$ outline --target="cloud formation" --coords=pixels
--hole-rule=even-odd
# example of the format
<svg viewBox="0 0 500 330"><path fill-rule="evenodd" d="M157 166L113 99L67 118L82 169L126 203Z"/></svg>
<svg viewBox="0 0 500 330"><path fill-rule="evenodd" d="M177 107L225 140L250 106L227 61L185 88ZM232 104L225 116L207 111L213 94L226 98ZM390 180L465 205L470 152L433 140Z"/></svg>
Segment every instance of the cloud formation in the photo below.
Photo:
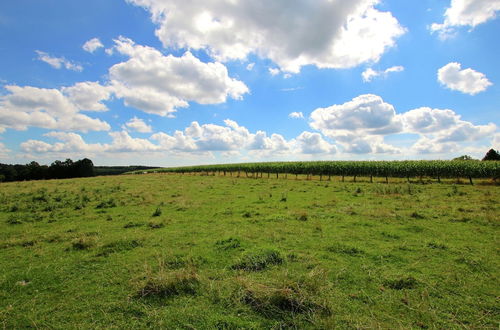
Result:
<svg viewBox="0 0 500 330"><path fill-rule="evenodd" d="M451 0L450 6L446 11L444 15L445 18L443 23L433 23L430 28L432 32L438 32L441 38L445 39L453 35L458 27L467 26L473 28L490 20L496 18L497 11L500 11L500 0Z"/></svg>
<svg viewBox="0 0 500 330"><path fill-rule="evenodd" d="M288 115L289 118L298 119L304 119L304 116L302 112L293 112Z"/></svg>
<svg viewBox="0 0 500 330"><path fill-rule="evenodd" d="M72 62L63 57L56 57L52 56L47 53L42 51L37 50L35 51L38 55L38 60L42 61L48 64L52 67L56 69L58 69L65 68L65 69L79 72L83 71L83 67L80 65Z"/></svg>
<svg viewBox="0 0 500 330"><path fill-rule="evenodd" d="M473 95L484 91L492 84L483 73L474 70L470 68L461 70L461 64L456 62L451 62L439 69L437 74L438 76L438 81L449 89L459 91L463 93Z"/></svg>
<svg viewBox="0 0 500 330"><path fill-rule="evenodd" d="M101 48L105 47L104 46L98 38L93 38L85 42L85 43L82 47L84 50L90 53L94 53L97 49Z"/></svg>
<svg viewBox="0 0 500 330"><path fill-rule="evenodd" d="M152 132L152 127L144 122L144 120L136 117L132 117L123 127L125 129L129 129L136 132L144 133L148 133Z"/></svg>
<svg viewBox="0 0 500 330"><path fill-rule="evenodd" d="M192 1L170 0L128 0L129 2L145 8L151 12L153 21L159 26L155 33L165 47L171 47L207 50L210 55L220 61L246 59L249 54L255 54L261 57L270 59L284 71L298 73L303 65L314 65L320 68L350 68L369 61L376 62L386 50L394 45L397 38L406 31L389 12L382 12L374 7L380 2L376 0L333 1L323 0L314 1L300 0L291 2L286 0L267 1L263 0L246 1L218 0Z"/></svg>
<svg viewBox="0 0 500 330"><path fill-rule="evenodd" d="M378 71L371 69L373 68L368 68L362 73L362 77L364 82L370 82L375 78L380 77L385 78L391 73L396 72L400 72L404 71L404 67L402 66L395 66L391 67L386 69L387 70Z"/></svg>
<svg viewBox="0 0 500 330"><path fill-rule="evenodd" d="M75 90L80 90L82 86L78 84L65 90L49 89L38 88L29 86L23 87L12 85L4 86L9 93L0 97L0 130L10 128L17 130L25 130L30 126L43 128L69 131L73 130L86 132L89 131L105 131L110 129L109 124L105 122L80 113L81 110L87 110L82 107L82 101L93 101L88 104L90 108L97 107L101 110L101 106L96 106L102 100L92 95L90 96L80 95L74 98L72 95ZM91 87L93 83L88 83Z"/></svg>
<svg viewBox="0 0 500 330"><path fill-rule="evenodd" d="M243 95L249 92L248 88L242 81L229 77L227 69L223 64L216 62L206 63L202 62L188 51L180 57L169 55L165 56L154 48L135 44L131 39L121 37L115 40L115 50L121 54L128 56L129 60L114 65L109 69L110 83L116 96L124 99L125 104L146 112L163 116L169 116L179 108L188 107L191 100L200 104L217 104L226 102L229 97L237 100L242 99Z"/></svg>

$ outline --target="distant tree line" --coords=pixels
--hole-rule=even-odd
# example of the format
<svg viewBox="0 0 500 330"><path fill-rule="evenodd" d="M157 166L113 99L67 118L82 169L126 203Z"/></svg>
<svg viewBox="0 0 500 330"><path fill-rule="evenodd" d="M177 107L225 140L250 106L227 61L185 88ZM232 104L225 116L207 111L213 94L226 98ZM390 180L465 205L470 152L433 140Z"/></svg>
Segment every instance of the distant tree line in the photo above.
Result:
<svg viewBox="0 0 500 330"><path fill-rule="evenodd" d="M63 161L56 160L49 166L45 165L41 165L35 161L33 161L25 165L17 164L13 165L0 163L0 182L32 180L56 179L86 177L90 177L95 176L95 171L93 163L90 159L86 158L74 162L70 158Z"/></svg>

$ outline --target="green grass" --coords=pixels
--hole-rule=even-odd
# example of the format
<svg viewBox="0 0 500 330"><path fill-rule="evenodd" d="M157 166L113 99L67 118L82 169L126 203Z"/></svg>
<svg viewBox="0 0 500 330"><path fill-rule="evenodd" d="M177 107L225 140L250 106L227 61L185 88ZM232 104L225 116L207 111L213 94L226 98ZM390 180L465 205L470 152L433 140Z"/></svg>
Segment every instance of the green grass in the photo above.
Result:
<svg viewBox="0 0 500 330"><path fill-rule="evenodd" d="M500 320L499 250L500 186L485 184L405 184L405 180L369 183L369 178L357 178L357 182L326 181L265 178L261 179L209 176L151 174L33 182L1 183L0 191L0 328L173 328L222 329L245 328L498 328Z"/></svg>

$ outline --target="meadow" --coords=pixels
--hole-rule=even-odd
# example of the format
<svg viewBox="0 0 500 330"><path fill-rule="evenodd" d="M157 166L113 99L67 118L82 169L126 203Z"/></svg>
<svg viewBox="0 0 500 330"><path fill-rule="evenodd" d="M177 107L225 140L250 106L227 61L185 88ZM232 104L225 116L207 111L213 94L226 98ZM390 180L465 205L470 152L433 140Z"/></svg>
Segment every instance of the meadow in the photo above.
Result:
<svg viewBox="0 0 500 330"><path fill-rule="evenodd" d="M486 328L497 329L500 321L499 250L500 187L488 179L455 183L456 179L418 180L395 179L360 177L354 183L352 178L331 177L329 182L314 175L309 181L304 175L254 178L228 176L230 175L154 174L6 183L0 183L0 327L8 329L29 328L179 328L183 329L288 328Z"/></svg>

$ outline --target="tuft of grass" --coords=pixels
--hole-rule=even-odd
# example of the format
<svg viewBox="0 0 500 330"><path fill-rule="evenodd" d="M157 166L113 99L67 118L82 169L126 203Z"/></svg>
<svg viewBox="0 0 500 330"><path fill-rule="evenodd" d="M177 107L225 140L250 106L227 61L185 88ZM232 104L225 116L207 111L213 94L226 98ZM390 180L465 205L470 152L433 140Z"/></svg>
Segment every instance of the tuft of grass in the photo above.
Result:
<svg viewBox="0 0 500 330"><path fill-rule="evenodd" d="M144 223L134 222L129 222L122 227L124 228L133 228L140 227L144 225Z"/></svg>
<svg viewBox="0 0 500 330"><path fill-rule="evenodd" d="M99 252L96 256L103 256L105 257L113 253L117 253L131 250L136 248L142 245L140 241L134 239L130 240L122 239L104 245L101 247Z"/></svg>
<svg viewBox="0 0 500 330"><path fill-rule="evenodd" d="M87 250L95 246L96 244L96 239L92 236L83 236L81 237L73 240L71 244L72 249L75 250Z"/></svg>
<svg viewBox="0 0 500 330"><path fill-rule="evenodd" d="M429 242L427 245L428 248L435 249L446 250L448 247L444 244L436 242Z"/></svg>
<svg viewBox="0 0 500 330"><path fill-rule="evenodd" d="M418 282L414 277L410 276L406 277L404 277L396 279L385 280L384 282L384 286L395 290L412 289L416 288L418 284Z"/></svg>
<svg viewBox="0 0 500 330"><path fill-rule="evenodd" d="M216 247L221 250L227 250L239 248L241 245L240 239L231 237L223 240L218 240L215 244Z"/></svg>
<svg viewBox="0 0 500 330"><path fill-rule="evenodd" d="M326 302L318 299L318 292L310 291L308 287L299 281L295 280L287 280L282 283L266 285L254 283L248 281L241 283L234 294L235 300L249 306L258 313L270 319L286 319L292 315L302 314L311 315L318 313L324 315L330 315L331 311Z"/></svg>
<svg viewBox="0 0 500 330"><path fill-rule="evenodd" d="M410 215L410 216L415 219L423 219L426 217L422 215L415 211Z"/></svg>
<svg viewBox="0 0 500 330"><path fill-rule="evenodd" d="M265 269L273 265L279 265L283 263L284 259L279 251L271 248L265 249L260 249L249 251L243 254L238 261L231 268L236 269L250 271L260 271Z"/></svg>
<svg viewBox="0 0 500 330"><path fill-rule="evenodd" d="M148 227L151 229L160 229L164 227L166 225L162 222L156 221L151 221L148 223Z"/></svg>
<svg viewBox="0 0 500 330"><path fill-rule="evenodd" d="M356 256L361 255L365 253L363 250L356 247L354 247L338 243L335 244L327 247L326 249L327 251L336 253L349 255L352 256Z"/></svg>
<svg viewBox="0 0 500 330"><path fill-rule="evenodd" d="M197 293L200 287L200 279L194 269L183 269L175 271L170 271L161 266L160 269L154 272L149 271L143 276L143 280L138 285L138 289L135 297L146 298L150 297L163 298L169 298L181 295L193 295Z"/></svg>
<svg viewBox="0 0 500 330"><path fill-rule="evenodd" d="M157 217L161 216L162 212L161 208L159 207L158 206L154 212L153 211L152 217Z"/></svg>
<svg viewBox="0 0 500 330"><path fill-rule="evenodd" d="M96 209L100 209L113 208L117 206L117 205L113 198L110 199L106 201L101 201L96 207Z"/></svg>

